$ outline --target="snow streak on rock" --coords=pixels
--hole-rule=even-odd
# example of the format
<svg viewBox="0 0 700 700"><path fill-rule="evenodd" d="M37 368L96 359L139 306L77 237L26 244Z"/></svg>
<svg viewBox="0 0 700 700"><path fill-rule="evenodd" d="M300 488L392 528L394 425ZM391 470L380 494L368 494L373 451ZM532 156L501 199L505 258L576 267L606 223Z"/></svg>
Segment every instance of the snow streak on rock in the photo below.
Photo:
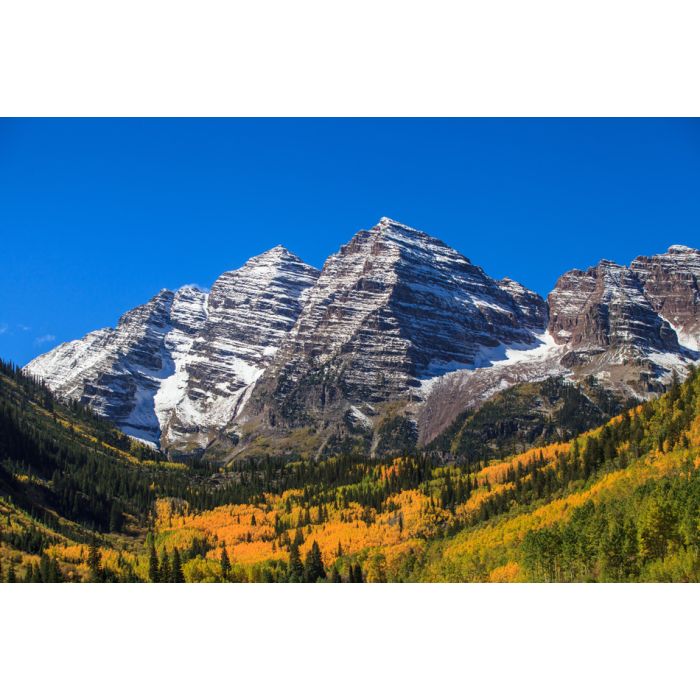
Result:
<svg viewBox="0 0 700 700"><path fill-rule="evenodd" d="M104 329L88 334L85 338L62 345L27 364L26 371L42 379L60 395L82 401L133 437L177 450L194 451L205 446L212 430L224 427L242 406L247 392L274 355L279 344L298 316L304 295L319 273L280 246L250 260L239 270L222 274L208 295L195 287L185 287L174 293L164 289L149 302L123 315L115 329Z"/></svg>

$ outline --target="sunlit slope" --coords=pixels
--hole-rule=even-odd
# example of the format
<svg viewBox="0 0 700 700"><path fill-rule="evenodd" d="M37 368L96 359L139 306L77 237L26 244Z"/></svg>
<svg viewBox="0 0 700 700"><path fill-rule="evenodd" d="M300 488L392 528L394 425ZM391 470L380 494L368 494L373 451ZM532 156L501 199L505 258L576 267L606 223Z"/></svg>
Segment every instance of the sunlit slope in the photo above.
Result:
<svg viewBox="0 0 700 700"><path fill-rule="evenodd" d="M238 569L240 578L278 579L288 563L290 546L296 541L302 556L317 542L328 570L336 569L346 577L351 564L360 563L367 580L488 581L565 580L695 580L700 573L698 551L700 413L698 403L700 383L696 372L683 386L674 386L667 395L610 421L607 425L566 443L555 444L473 469L423 466L417 485L394 492L394 483L406 483L417 466L412 459L397 459L393 463L369 468L360 483L331 489L311 488L261 495L255 504L224 507L193 514L185 503L160 502L156 530L158 544L166 549L187 547L198 537L210 543L207 566L191 571L193 578L214 576L223 547Z"/></svg>
<svg viewBox="0 0 700 700"><path fill-rule="evenodd" d="M55 403L49 393L5 365L0 376L0 578L31 581L377 581L700 581L700 376L697 371L682 385L674 384L665 396L636 408L571 441L551 444L502 460L478 461L458 466L439 464L427 454L382 461L342 455L321 461L251 460L220 469L206 464L168 464L76 406Z"/></svg>

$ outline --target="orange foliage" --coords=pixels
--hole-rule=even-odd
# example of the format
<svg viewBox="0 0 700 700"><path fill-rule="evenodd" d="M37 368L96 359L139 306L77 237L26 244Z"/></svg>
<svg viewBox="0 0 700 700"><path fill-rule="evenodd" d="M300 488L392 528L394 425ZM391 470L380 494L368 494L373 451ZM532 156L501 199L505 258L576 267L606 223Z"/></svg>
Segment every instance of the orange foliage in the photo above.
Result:
<svg viewBox="0 0 700 700"><path fill-rule="evenodd" d="M520 570L520 565L516 562L508 562L508 563L492 570L489 575L489 581L496 583L509 583L517 581Z"/></svg>

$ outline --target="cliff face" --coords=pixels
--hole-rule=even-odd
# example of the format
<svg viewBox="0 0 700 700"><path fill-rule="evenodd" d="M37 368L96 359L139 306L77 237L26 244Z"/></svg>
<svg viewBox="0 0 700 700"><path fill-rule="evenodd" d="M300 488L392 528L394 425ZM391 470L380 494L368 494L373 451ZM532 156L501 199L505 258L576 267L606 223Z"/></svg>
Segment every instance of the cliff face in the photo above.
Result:
<svg viewBox="0 0 700 700"><path fill-rule="evenodd" d="M700 349L698 341L700 334L700 251L684 246L675 245L669 248L668 252L650 257L638 257L631 264L631 268L640 280L646 297L653 308L676 331L679 344L696 351Z"/></svg>

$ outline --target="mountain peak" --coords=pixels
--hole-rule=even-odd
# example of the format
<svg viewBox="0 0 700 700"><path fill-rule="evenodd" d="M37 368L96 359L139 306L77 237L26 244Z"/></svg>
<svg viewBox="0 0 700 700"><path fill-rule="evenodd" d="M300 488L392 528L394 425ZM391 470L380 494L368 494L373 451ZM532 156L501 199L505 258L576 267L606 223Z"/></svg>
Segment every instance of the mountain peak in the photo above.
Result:
<svg viewBox="0 0 700 700"><path fill-rule="evenodd" d="M311 270L316 269L306 263L299 257L280 244L268 250L252 257L242 266L241 270L248 270L260 268L280 267L286 267L290 265Z"/></svg>
<svg viewBox="0 0 700 700"><path fill-rule="evenodd" d="M396 220L386 217L381 217L378 223L373 228L382 231L389 229L398 229L409 233L427 235L423 232L417 229L411 227Z"/></svg>
<svg viewBox="0 0 700 700"><path fill-rule="evenodd" d="M258 261L263 260L279 259L288 257L292 257L296 258L296 256L287 249L283 245L279 244L270 249L250 258L251 261L254 260Z"/></svg>
<svg viewBox="0 0 700 700"><path fill-rule="evenodd" d="M667 252L673 254L696 254L700 253L700 251L691 247L683 245L676 244L670 246Z"/></svg>

